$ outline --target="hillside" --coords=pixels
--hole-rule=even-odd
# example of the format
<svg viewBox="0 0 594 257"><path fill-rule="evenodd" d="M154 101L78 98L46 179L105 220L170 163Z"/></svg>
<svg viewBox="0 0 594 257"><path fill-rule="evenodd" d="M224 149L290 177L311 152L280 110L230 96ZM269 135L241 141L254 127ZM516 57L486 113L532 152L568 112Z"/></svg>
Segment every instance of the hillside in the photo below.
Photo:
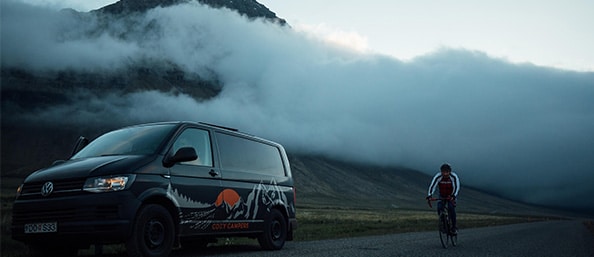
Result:
<svg viewBox="0 0 594 257"><path fill-rule="evenodd" d="M424 200L431 177L418 171L401 167L385 167L367 164L358 164L335 160L317 156L292 156L290 160L298 195L297 201L298 205L319 207L330 206L342 208L399 209L407 209L428 210L429 208ZM466 186L463 183L460 193L458 211L462 212L500 214L527 215L552 215L573 215L555 210L528 205L503 198Z"/></svg>

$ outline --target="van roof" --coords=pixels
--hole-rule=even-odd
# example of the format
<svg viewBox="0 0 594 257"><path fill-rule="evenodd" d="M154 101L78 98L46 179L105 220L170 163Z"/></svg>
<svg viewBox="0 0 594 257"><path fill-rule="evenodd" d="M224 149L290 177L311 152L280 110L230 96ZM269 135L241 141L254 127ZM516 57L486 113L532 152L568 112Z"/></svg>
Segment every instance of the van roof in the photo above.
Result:
<svg viewBox="0 0 594 257"><path fill-rule="evenodd" d="M230 132L234 132L246 136L250 137L255 138L273 143L277 143L270 140L259 137L252 134L241 131L239 129L220 125L205 122L183 121L165 121L163 122L162 122L143 123L129 126L130 127L143 126L147 126L163 124L175 124L179 125L186 124L191 124L209 127L221 130L225 130Z"/></svg>
<svg viewBox="0 0 594 257"><path fill-rule="evenodd" d="M239 132L239 130L235 128L228 127L214 124L203 122L199 122L197 123L201 124L214 127L220 128L233 131L238 132Z"/></svg>
<svg viewBox="0 0 594 257"><path fill-rule="evenodd" d="M204 122L184 121L165 121L163 122L157 122L143 123L127 126L130 127L143 126L147 126L165 124L198 124L217 128L236 132L240 132L239 129L234 128L215 124Z"/></svg>

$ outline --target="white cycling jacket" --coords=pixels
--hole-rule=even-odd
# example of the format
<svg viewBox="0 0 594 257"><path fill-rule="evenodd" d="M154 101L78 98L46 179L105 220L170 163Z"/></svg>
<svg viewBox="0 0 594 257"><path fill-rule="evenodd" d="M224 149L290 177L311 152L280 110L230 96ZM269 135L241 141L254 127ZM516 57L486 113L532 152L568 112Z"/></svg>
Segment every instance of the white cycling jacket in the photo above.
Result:
<svg viewBox="0 0 594 257"><path fill-rule="evenodd" d="M460 187L460 181L456 173L451 171L450 175L450 179L451 183L445 180L442 181L443 177L440 171L433 178L430 184L428 191L428 196L432 196L435 191L439 186L440 190L440 195L444 196L449 195L453 195L457 198ZM446 190L447 191L451 190L451 192L442 192L442 190ZM451 184L451 188L450 190L450 185L448 184Z"/></svg>

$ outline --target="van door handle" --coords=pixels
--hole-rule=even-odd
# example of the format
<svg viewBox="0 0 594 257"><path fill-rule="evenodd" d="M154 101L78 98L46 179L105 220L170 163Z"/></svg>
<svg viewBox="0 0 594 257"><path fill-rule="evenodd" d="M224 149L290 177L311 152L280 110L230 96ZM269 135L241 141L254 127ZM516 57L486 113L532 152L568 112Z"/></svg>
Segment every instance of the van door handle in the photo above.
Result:
<svg viewBox="0 0 594 257"><path fill-rule="evenodd" d="M214 170L211 169L209 172L209 174L213 177L215 177L219 175L219 173Z"/></svg>

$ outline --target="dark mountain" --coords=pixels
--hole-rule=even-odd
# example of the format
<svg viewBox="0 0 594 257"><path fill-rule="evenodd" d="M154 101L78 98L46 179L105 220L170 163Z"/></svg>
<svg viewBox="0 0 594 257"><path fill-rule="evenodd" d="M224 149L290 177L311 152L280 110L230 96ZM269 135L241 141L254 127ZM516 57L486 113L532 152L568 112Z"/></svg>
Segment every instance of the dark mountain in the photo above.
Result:
<svg viewBox="0 0 594 257"><path fill-rule="evenodd" d="M212 73L206 78L184 72L181 68L169 62L146 60L145 62L132 64L122 70L114 72L84 72L68 70L56 71L34 72L19 68L7 67L2 67L1 71L2 99L2 106L7 115L16 112L29 111L33 108L42 108L50 104L67 104L69 100L75 98L73 94L85 93L90 95L123 94L149 90L157 90L162 92L187 94L197 99L208 99L217 95L220 91L222 86L217 79L217 74ZM114 36L125 39L136 30L145 32L155 28L143 27L128 18L139 12L144 12L152 8L169 6L181 3L189 2L189 0L122 0L115 3L90 12L98 14L98 23L94 28L85 33L90 37L97 37L104 33L120 33ZM266 7L254 0L199 0L200 3L217 8L227 8L238 12L250 18L264 18L284 26L286 22ZM129 30L114 32L109 30L110 24L119 21L128 26ZM86 13L78 13L72 10L64 10L61 15L71 15L84 22Z"/></svg>
<svg viewBox="0 0 594 257"><path fill-rule="evenodd" d="M237 11L237 12L250 18L265 18L283 25L286 24L286 21L276 16L276 14L263 5L254 0L198 0L198 2L216 8L226 8ZM164 7L186 2L190 2L190 0L122 0L94 11L95 12L117 15L127 15L136 12L143 12L156 7Z"/></svg>
<svg viewBox="0 0 594 257"><path fill-rule="evenodd" d="M8 115L17 107L17 111L31 111L35 108L43 108L49 105L67 104L76 97L72 96L84 93L91 95L120 94L125 94L142 91L155 90L163 92L180 93L186 94L198 99L206 99L216 96L220 91L221 87L216 80L208 80L189 76L176 67L172 66L165 67L162 65L150 67L132 67L118 72L108 73L100 73L65 71L54 72L34 73L26 70L13 68L2 68L1 73L2 95L2 106Z"/></svg>

